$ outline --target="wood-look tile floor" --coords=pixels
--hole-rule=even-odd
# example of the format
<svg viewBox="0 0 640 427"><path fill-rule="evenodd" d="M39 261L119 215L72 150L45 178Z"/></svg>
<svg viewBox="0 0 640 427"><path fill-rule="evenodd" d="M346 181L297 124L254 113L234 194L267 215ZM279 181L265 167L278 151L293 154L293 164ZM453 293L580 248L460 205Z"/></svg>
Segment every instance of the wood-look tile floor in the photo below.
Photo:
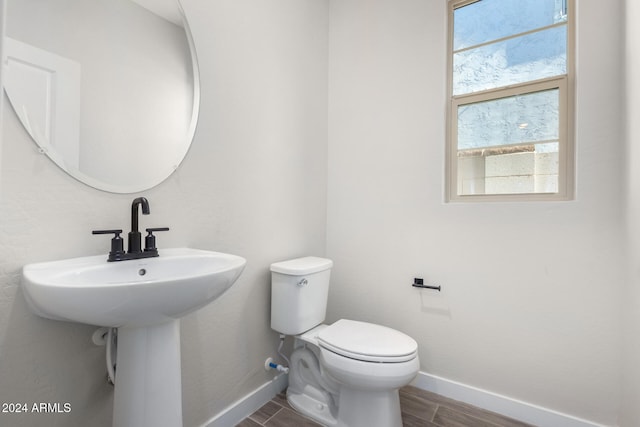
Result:
<svg viewBox="0 0 640 427"><path fill-rule="evenodd" d="M533 427L531 425L491 412L410 386L400 389L400 397L403 423L403 427ZM319 424L304 417L293 410L287 402L285 394L281 393L273 399L240 423L235 427L319 427Z"/></svg>

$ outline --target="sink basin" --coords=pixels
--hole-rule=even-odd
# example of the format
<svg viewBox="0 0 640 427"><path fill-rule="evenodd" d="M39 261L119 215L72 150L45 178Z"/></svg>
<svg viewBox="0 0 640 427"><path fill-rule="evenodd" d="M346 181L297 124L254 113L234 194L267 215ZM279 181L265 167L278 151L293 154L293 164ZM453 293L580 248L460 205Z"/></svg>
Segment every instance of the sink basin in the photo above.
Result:
<svg viewBox="0 0 640 427"><path fill-rule="evenodd" d="M153 325L179 318L206 305L217 298L234 283L241 273L246 263L244 258L228 254L187 248L161 249L159 257L107 263L105 255L85 257L26 265L23 269L23 289L27 301L35 313L46 318L112 327Z"/></svg>

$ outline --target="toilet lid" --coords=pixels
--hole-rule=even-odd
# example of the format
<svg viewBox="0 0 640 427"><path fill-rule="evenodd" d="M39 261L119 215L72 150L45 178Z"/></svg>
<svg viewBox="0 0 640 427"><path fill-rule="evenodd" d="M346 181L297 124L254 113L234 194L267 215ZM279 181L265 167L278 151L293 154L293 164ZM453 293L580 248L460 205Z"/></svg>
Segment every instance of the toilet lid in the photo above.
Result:
<svg viewBox="0 0 640 427"><path fill-rule="evenodd" d="M405 334L390 328L370 323L342 319L322 330L318 335L318 342L320 346L343 356L363 361L382 362L402 362L411 360L417 356L417 344L415 340Z"/></svg>

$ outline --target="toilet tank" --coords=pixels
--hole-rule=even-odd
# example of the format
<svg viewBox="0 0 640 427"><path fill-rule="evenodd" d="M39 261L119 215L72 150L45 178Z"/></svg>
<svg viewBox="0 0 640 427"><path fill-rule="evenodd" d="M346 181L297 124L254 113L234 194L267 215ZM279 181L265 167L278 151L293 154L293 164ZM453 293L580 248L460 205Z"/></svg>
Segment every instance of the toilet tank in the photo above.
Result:
<svg viewBox="0 0 640 427"><path fill-rule="evenodd" d="M298 335L322 323L325 320L331 268L333 264L331 260L317 257L305 257L271 264L272 285L271 290L271 328L279 333L287 335Z"/></svg>

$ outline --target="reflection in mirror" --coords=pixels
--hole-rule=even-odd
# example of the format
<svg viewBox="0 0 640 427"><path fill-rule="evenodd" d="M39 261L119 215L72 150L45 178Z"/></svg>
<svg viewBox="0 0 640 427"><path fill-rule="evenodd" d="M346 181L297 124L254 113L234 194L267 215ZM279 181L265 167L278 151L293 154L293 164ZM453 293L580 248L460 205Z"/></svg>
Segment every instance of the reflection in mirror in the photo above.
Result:
<svg viewBox="0 0 640 427"><path fill-rule="evenodd" d="M18 117L41 151L72 176L98 189L120 193L131 193L151 188L166 179L178 166L188 151L198 117L199 87L197 64L190 33L178 0L8 0L5 45L5 91Z"/></svg>

